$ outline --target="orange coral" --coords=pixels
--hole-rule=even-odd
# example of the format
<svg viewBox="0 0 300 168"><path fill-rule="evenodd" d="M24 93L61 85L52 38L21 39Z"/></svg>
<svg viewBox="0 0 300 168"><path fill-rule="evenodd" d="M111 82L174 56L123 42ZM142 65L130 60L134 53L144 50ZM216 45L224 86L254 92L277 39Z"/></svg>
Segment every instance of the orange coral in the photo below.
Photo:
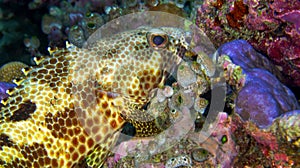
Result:
<svg viewBox="0 0 300 168"><path fill-rule="evenodd" d="M239 0L234 2L234 7L232 11L226 15L226 19L227 19L229 25L234 28L238 28L242 26L242 22L241 22L244 16L249 13L248 10L248 6L245 5L242 0Z"/></svg>
<svg viewBox="0 0 300 168"><path fill-rule="evenodd" d="M215 18L213 24L214 22L214 26L221 26L221 22L219 18L217 17Z"/></svg>
<svg viewBox="0 0 300 168"><path fill-rule="evenodd" d="M224 0L218 0L211 5L218 9L220 9L222 6L224 2Z"/></svg>

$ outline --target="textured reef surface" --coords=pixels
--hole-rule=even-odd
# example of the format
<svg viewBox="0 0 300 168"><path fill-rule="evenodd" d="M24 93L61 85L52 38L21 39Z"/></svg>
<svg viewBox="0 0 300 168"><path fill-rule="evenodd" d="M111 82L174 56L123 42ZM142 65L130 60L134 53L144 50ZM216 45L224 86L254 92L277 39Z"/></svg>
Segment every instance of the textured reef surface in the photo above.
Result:
<svg viewBox="0 0 300 168"><path fill-rule="evenodd" d="M252 120L260 127L265 127L270 126L275 118L286 112L299 109L298 101L290 89L281 83L276 77L283 79L278 69L264 56L253 49L249 43L243 40L237 40L223 44L218 50L219 57L227 56L233 64L238 65L242 69L242 73L238 76L243 80L242 86L238 86L239 88L235 102L235 112L239 114L244 120ZM231 79L229 74L229 80L235 81L235 79Z"/></svg>
<svg viewBox="0 0 300 168"><path fill-rule="evenodd" d="M298 0L286 1L280 0L276 1L262 0L264 1L249 0L245 1L239 0L231 0L227 1L219 0L205 0L202 5L198 10L197 23L205 32L217 46L219 46L224 43L236 39L245 39L257 50L268 56L280 69L287 78L285 82L298 86L300 86L300 73L299 69L300 49L300 40L299 19L295 19L299 16L300 3Z"/></svg>
<svg viewBox="0 0 300 168"><path fill-rule="evenodd" d="M300 71L300 1L266 0L202 0L136 0L122 1L118 0L88 1L84 0L52 1L36 0L32 1L4 0L0 2L0 101L0 167L77 167L139 168L216 167L300 167L300 107L299 103ZM145 19L128 18L130 14L149 11L170 13L157 18L141 16ZM145 26L155 19L155 28Z"/></svg>

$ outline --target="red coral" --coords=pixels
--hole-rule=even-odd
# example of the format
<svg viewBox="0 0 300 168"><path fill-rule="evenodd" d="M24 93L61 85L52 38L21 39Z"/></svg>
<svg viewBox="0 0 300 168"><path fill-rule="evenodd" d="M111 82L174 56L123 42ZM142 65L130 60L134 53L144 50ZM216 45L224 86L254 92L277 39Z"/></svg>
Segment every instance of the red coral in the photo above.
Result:
<svg viewBox="0 0 300 168"><path fill-rule="evenodd" d="M214 3L211 4L217 9L220 9L224 3L224 0L218 0Z"/></svg>
<svg viewBox="0 0 300 168"><path fill-rule="evenodd" d="M269 42L269 46L267 49L267 53L276 64L281 66L283 70L284 73L292 77L292 78L288 79L295 84L299 86L300 86L300 45L298 45L288 38L283 37L279 37L274 40Z"/></svg>
<svg viewBox="0 0 300 168"><path fill-rule="evenodd" d="M281 20L289 22L294 24L295 26L296 31L299 33L300 33L300 23L299 19L300 15L300 10L294 10L288 13L285 13L281 15L280 15L277 17L281 19Z"/></svg>
<svg viewBox="0 0 300 168"><path fill-rule="evenodd" d="M250 130L249 134L260 144L264 146L263 147L267 148L268 150L272 150L274 151L278 149L278 145L276 137L271 133L269 132L265 132L259 129L260 128L255 128L254 130ZM253 127L255 126L251 126L249 127Z"/></svg>
<svg viewBox="0 0 300 168"><path fill-rule="evenodd" d="M289 167L294 164L294 162L290 155L283 153L285 149L286 145L279 144L275 136L270 132L257 128L256 125L250 122L246 122L242 121L239 115L233 114L232 119L232 123L231 128L233 135L236 139L236 144L239 150L239 154L235 160L234 167L245 167L247 164L251 167L259 167L263 165L267 167Z"/></svg>
<svg viewBox="0 0 300 168"><path fill-rule="evenodd" d="M269 7L274 10L275 13L274 14L278 13L281 14L289 12L293 10L299 10L300 2L299 0L270 0L268 3Z"/></svg>
<svg viewBox="0 0 300 168"><path fill-rule="evenodd" d="M288 162L289 160L288 156L286 154L282 153L276 153L278 154L274 154L274 159L277 161L281 161Z"/></svg>

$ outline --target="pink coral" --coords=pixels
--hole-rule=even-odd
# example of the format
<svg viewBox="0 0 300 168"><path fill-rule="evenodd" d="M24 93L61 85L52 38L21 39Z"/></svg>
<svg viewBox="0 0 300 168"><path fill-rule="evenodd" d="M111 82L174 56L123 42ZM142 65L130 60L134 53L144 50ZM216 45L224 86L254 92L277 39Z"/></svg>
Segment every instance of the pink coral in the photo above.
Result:
<svg viewBox="0 0 300 168"><path fill-rule="evenodd" d="M265 0L261 1L253 0L232 0L228 1L216 0L205 0L202 6L198 10L196 22L212 40L215 45L219 46L224 43L236 39L246 39L257 50L266 55L280 68L282 72L287 78L283 82L300 87L300 32L299 28L300 22L299 18L300 14L300 0L294 0L289 1L281 0L275 1Z"/></svg>
<svg viewBox="0 0 300 168"><path fill-rule="evenodd" d="M288 13L285 13L277 17L279 18L283 20L283 21L287 21L294 24L297 27L295 27L299 34L300 32L300 23L299 19L300 15L300 10L294 10Z"/></svg>
<svg viewBox="0 0 300 168"><path fill-rule="evenodd" d="M233 133L234 138L236 138L236 146L239 150L239 153L236 159L234 166L237 167L246 166L257 167L261 165L273 167L275 165L279 167L289 167L294 164L294 159L286 152L287 144L281 144L275 135L271 131L267 130L259 129L256 125L251 122L247 121L247 122L242 121L238 115L234 114L232 117L232 124L231 128Z"/></svg>

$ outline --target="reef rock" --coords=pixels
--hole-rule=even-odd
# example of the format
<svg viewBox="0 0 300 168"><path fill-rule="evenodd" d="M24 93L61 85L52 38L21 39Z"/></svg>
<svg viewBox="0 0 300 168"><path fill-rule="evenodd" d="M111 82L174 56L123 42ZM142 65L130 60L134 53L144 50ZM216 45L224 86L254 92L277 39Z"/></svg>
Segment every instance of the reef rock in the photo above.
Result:
<svg viewBox="0 0 300 168"><path fill-rule="evenodd" d="M294 110L296 111L291 111L282 115L280 118L276 119L270 128L271 132L272 132L280 139L287 142L291 143L299 148L300 146L300 110Z"/></svg>
<svg viewBox="0 0 300 168"><path fill-rule="evenodd" d="M261 128L266 128L272 124L273 120L286 112L299 109L299 105L293 93L274 76L275 74L279 79L282 78L279 70L264 56L253 49L249 43L243 40L236 40L223 45L217 50L220 57L225 55L229 57L233 64L241 67L244 78L243 85L237 94L235 101L235 112L241 116L243 120L250 120L257 124ZM232 80L238 80L234 75Z"/></svg>
<svg viewBox="0 0 300 168"><path fill-rule="evenodd" d="M238 94L236 99L236 103L235 112L241 115L244 120L250 120L257 124L261 128L267 127L271 125L274 119L284 113L292 110L299 109L299 105L293 93L274 76L266 70L256 68L248 72L246 76L246 81L245 85L242 89Z"/></svg>
<svg viewBox="0 0 300 168"><path fill-rule="evenodd" d="M300 14L299 10L300 6L300 1L296 0L284 1L285 0L272 1L264 0L260 1L254 0L249 0L245 1L239 0L232 0L228 1L218 0L204 0L202 5L198 9L196 23L207 35L215 45L219 46L227 42L237 39L245 39L257 50L265 54L278 66L279 66L282 72L287 78L285 82L291 85L300 86L300 73L299 69L300 49L300 43L299 18Z"/></svg>
<svg viewBox="0 0 300 168"><path fill-rule="evenodd" d="M218 53L221 55L228 55L234 64L238 65L246 72L254 68L261 68L267 70L273 74L276 75L277 78L282 79L283 79L281 72L278 69L272 62L268 60L268 58L263 55L255 50L247 41L243 40L235 40L224 44L218 48Z"/></svg>

